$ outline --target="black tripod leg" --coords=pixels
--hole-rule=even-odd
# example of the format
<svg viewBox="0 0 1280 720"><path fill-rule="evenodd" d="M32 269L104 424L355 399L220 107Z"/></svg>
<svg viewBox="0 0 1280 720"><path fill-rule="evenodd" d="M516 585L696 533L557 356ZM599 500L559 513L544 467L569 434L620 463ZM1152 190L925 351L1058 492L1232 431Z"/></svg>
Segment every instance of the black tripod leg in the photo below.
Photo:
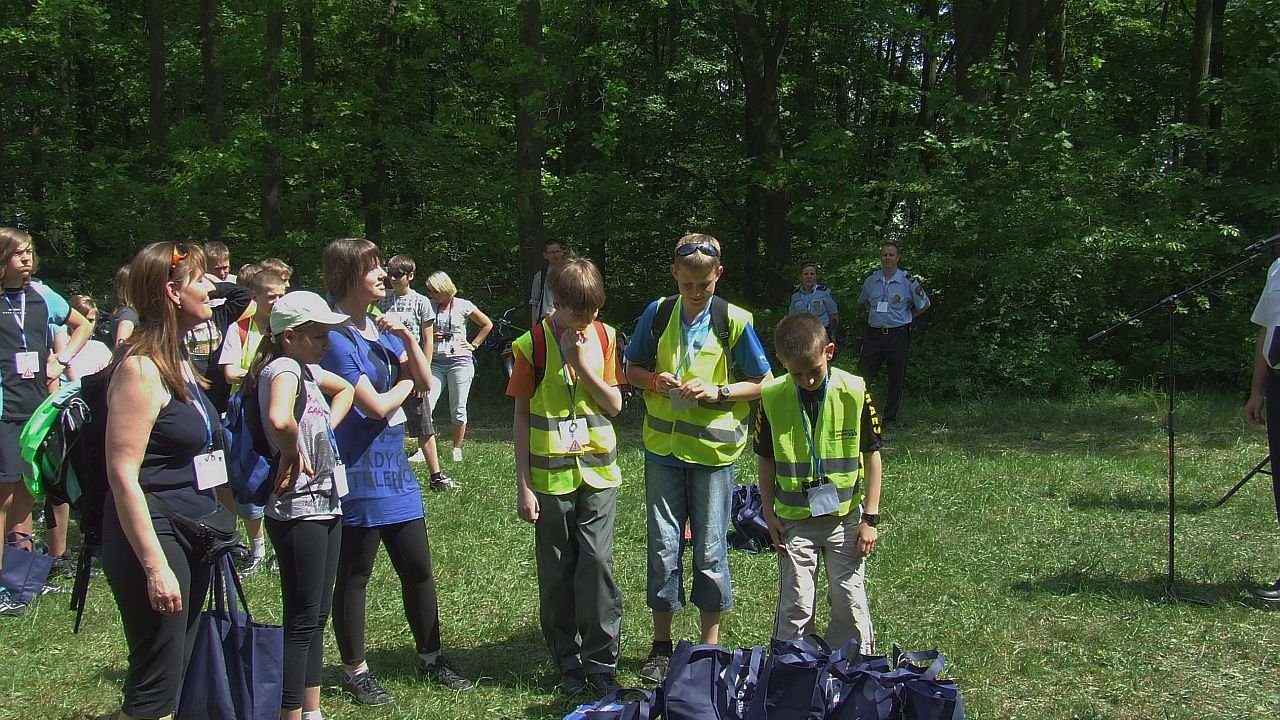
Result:
<svg viewBox="0 0 1280 720"><path fill-rule="evenodd" d="M1270 461L1270 456L1267 456L1242 477L1242 479L1237 483L1220 498L1214 506L1215 508L1223 505L1228 500L1253 477L1260 472L1272 473L1262 470ZM1273 475L1272 479L1273 483L1273 492L1276 493L1277 513L1278 522L1280 522L1280 480Z"/></svg>

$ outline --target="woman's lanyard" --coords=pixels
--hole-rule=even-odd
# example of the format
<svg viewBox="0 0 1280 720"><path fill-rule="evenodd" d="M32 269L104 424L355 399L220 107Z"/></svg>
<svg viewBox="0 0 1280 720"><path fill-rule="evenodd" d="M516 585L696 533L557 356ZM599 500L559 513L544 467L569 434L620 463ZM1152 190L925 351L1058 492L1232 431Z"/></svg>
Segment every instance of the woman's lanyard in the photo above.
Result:
<svg viewBox="0 0 1280 720"><path fill-rule="evenodd" d="M187 388L192 394L193 405L202 417L206 430L206 444L204 448L204 453L206 454L213 451L214 436L211 416L205 405L203 394L200 391L198 386L192 383L186 383Z"/></svg>
<svg viewBox="0 0 1280 720"><path fill-rule="evenodd" d="M27 351L27 341L25 329L25 322L27 313L26 296L26 291L24 287L19 295L19 308L17 313L12 312L14 311L10 293L4 292L5 299L10 311L10 315L14 316L17 322L21 338L21 351Z"/></svg>
<svg viewBox="0 0 1280 720"><path fill-rule="evenodd" d="M674 375L678 379L682 378L684 372L690 368L694 359L701 351L710 334L711 327L709 316L711 305L710 300L705 309L691 321L687 332L682 329L681 336L681 357L676 366ZM677 310L682 312L682 308Z"/></svg>
<svg viewBox="0 0 1280 720"><path fill-rule="evenodd" d="M819 480L823 477L822 462L818 448L815 442L815 438L820 436L820 427L830 380L830 373L824 382L816 416L812 423L812 431L810 427L811 422L801 394L800 386L796 385L797 400L801 411L802 421L812 463L812 480Z"/></svg>
<svg viewBox="0 0 1280 720"><path fill-rule="evenodd" d="M375 389L380 393L388 392L392 388L390 363L386 356L387 351L380 342L372 341L362 335L359 329L352 325L352 336L359 339L355 342L356 362L361 372L369 378ZM382 367L375 367L372 373L365 367L365 349L362 344L368 347L370 354L376 347L386 365L385 382L385 387L380 386L383 380ZM369 320L366 316L366 328Z"/></svg>
<svg viewBox="0 0 1280 720"><path fill-rule="evenodd" d="M447 335L452 332L454 326L452 312L453 298L451 298L448 304L441 308L438 305L436 315L436 330L442 334ZM447 324L442 322L442 318L448 321Z"/></svg>

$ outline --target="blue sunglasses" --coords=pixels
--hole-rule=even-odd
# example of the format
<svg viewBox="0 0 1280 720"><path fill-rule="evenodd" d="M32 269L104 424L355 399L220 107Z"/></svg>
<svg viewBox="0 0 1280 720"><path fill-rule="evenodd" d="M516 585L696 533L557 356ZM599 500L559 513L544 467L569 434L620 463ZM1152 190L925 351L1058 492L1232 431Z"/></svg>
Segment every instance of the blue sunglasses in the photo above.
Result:
<svg viewBox="0 0 1280 720"><path fill-rule="evenodd" d="M705 255L718 258L721 252L709 243L703 242L701 243L690 243L676 247L676 255L679 257L687 257L697 252L699 252Z"/></svg>

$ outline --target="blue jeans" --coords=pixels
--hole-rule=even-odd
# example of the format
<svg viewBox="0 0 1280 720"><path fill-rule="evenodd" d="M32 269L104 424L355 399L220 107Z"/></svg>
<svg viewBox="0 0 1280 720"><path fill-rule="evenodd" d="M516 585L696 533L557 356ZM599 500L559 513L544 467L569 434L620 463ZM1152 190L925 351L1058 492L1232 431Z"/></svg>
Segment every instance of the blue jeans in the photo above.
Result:
<svg viewBox="0 0 1280 720"><path fill-rule="evenodd" d="M726 535L730 515L734 475L733 466L685 468L668 467L646 459L645 474L648 540L647 603L654 612L675 612L685 605L683 581L683 529L687 520L691 528L691 542L693 556L692 603L704 612L722 612L733 608Z"/></svg>

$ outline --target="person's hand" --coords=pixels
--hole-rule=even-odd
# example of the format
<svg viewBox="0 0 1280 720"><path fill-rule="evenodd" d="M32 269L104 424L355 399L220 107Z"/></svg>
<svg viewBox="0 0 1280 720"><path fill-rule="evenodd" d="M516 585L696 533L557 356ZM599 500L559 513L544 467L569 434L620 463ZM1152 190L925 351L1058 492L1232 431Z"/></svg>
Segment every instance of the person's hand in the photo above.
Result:
<svg viewBox="0 0 1280 720"><path fill-rule="evenodd" d="M402 321L388 314L378 315L375 321L376 327L382 332L399 336L403 339L407 339L413 341L412 335Z"/></svg>
<svg viewBox="0 0 1280 720"><path fill-rule="evenodd" d="M535 493L527 487L519 487L517 491L517 511L520 518L526 522L531 523L536 523L540 514L539 504Z"/></svg>
<svg viewBox="0 0 1280 720"><path fill-rule="evenodd" d="M874 551L878 538L878 530L864 522L859 524L858 537L856 544L856 551L860 557L868 557Z"/></svg>
<svg viewBox="0 0 1280 720"><path fill-rule="evenodd" d="M671 389L680 388L680 381L670 372L655 373L652 389L661 394L667 394Z"/></svg>
<svg viewBox="0 0 1280 720"><path fill-rule="evenodd" d="M1249 422L1255 424L1262 424L1264 421L1263 409L1264 403L1264 398L1262 394L1258 393L1252 393L1245 405L1244 410L1245 419Z"/></svg>
<svg viewBox="0 0 1280 720"><path fill-rule="evenodd" d="M156 612L167 615L177 614L183 610L183 606L180 586L174 573L167 563L147 573L147 591L151 606Z"/></svg>
<svg viewBox="0 0 1280 720"><path fill-rule="evenodd" d="M705 383L699 378L694 378L681 385L681 396L689 401L714 401L718 399L718 389L713 385L709 385Z"/></svg>
<svg viewBox="0 0 1280 720"><path fill-rule="evenodd" d="M567 328L558 336L558 344L561 355L568 364L576 370L580 370L583 364L585 350L586 336L582 333L572 328Z"/></svg>
<svg viewBox="0 0 1280 720"><path fill-rule="evenodd" d="M295 453L290 457L286 457L282 454L276 476L275 491L277 495L283 494L294 486L300 475L313 476L314 472L309 463L300 453Z"/></svg>
<svg viewBox="0 0 1280 720"><path fill-rule="evenodd" d="M782 554L786 554L785 540L786 538L786 532L785 528L778 517L770 510L763 513L763 514L772 542L773 549Z"/></svg>
<svg viewBox="0 0 1280 720"><path fill-rule="evenodd" d="M460 345L468 351L475 351L478 347L469 340L463 340Z"/></svg>

